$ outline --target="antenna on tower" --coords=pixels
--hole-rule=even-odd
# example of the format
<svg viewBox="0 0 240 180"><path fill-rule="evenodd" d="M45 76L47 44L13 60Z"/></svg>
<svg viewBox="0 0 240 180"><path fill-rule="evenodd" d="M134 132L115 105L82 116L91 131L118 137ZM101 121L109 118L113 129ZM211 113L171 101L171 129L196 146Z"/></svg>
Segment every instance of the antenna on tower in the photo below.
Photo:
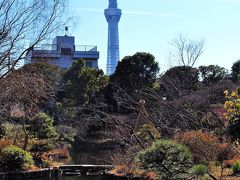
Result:
<svg viewBox="0 0 240 180"><path fill-rule="evenodd" d="M65 36L68 36L68 26L65 26Z"/></svg>

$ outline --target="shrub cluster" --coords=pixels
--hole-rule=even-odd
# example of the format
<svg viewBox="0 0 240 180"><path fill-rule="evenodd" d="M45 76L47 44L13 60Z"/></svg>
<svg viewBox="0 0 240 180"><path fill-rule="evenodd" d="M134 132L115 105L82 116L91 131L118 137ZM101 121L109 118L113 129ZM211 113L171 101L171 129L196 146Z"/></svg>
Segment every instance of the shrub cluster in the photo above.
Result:
<svg viewBox="0 0 240 180"><path fill-rule="evenodd" d="M24 150L16 146L12 145L11 145L2 149L0 156L0 165L2 168L3 169L10 171L17 170L21 170L23 169L25 165L31 165L34 163L31 154Z"/></svg>
<svg viewBox="0 0 240 180"><path fill-rule="evenodd" d="M189 173L189 169L191 168L192 164L191 158L191 154L187 147L169 140L157 140L151 147L146 149L141 152L140 152L139 156L140 166L145 169L157 172L161 178L162 179L185 179L188 177Z"/></svg>
<svg viewBox="0 0 240 180"><path fill-rule="evenodd" d="M188 132L180 133L176 135L175 139L179 142L186 145L190 150L191 151L193 156L193 160L197 163L206 163L210 161L216 161L220 152L219 146L220 148L220 143L217 137L214 135L210 133L203 133L199 131L190 131Z"/></svg>
<svg viewBox="0 0 240 180"><path fill-rule="evenodd" d="M208 169L205 165L199 164L194 166L193 166L191 170L193 174L197 176L198 177L203 177L206 173L207 175Z"/></svg>
<svg viewBox="0 0 240 180"><path fill-rule="evenodd" d="M0 152L1 150L2 149L11 144L12 143L8 140L4 138L0 139Z"/></svg>
<svg viewBox="0 0 240 180"><path fill-rule="evenodd" d="M221 143L218 138L218 137L211 133L205 132L205 133L198 131L188 131L190 132L185 132L177 134L175 137L176 140L181 143L186 145L190 150L192 154L194 162L197 163L202 163L206 164L212 161L223 161L233 157L235 153L231 147L226 143Z"/></svg>
<svg viewBox="0 0 240 180"><path fill-rule="evenodd" d="M233 173L235 175L239 175L240 173L240 162L239 161L237 161L235 162L234 163L232 167Z"/></svg>

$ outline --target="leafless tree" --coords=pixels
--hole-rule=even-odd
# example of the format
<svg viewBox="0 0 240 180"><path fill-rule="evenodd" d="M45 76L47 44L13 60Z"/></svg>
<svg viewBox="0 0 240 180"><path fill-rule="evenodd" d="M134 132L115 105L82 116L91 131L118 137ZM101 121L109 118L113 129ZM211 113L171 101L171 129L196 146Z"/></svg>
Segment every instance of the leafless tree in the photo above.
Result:
<svg viewBox="0 0 240 180"><path fill-rule="evenodd" d="M3 79L0 80L0 118L4 116L10 116L12 111L18 112L17 108L25 115L23 116L31 117L40 111L40 110L45 103L55 96L55 92L53 88L48 84L40 74L36 73L36 74L25 73L21 73L12 74ZM20 114L18 113L13 113L14 114Z"/></svg>
<svg viewBox="0 0 240 180"><path fill-rule="evenodd" d="M204 44L204 40L192 40L188 38L188 37L181 34L175 38L175 39L170 42L170 44L172 47L172 49L169 54L170 54L170 63L171 65L177 63L177 65L188 66L189 66L193 67L196 62L200 56L203 52Z"/></svg>
<svg viewBox="0 0 240 180"><path fill-rule="evenodd" d="M17 119L21 125L23 131L25 135L25 140L23 148L26 149L27 147L29 137L26 128L26 122L33 116L40 111L44 104L55 96L55 92L53 88L47 83L41 75L36 72L36 74L24 73L20 72L16 72L12 73L5 78L0 79L0 122L11 119Z"/></svg>
<svg viewBox="0 0 240 180"><path fill-rule="evenodd" d="M119 88L118 90L122 92L120 97L118 97L118 101L121 101L121 106L122 104L125 110L126 108L133 111L133 112L138 113L138 100L143 99L146 101L146 108L149 115L148 120L152 122L155 126L161 132L162 136L170 137L174 134L179 131L184 131L196 129L202 129L211 130L217 128L221 129L225 125L222 121L214 112L209 106L218 100L222 95L220 94L225 87L217 87L207 89L203 89L187 95L178 99L170 100L165 100L162 95L150 88L145 88L138 91L135 95L130 96ZM133 122L137 123L137 120L133 121L133 118L127 120L125 123ZM219 94L216 92L220 92Z"/></svg>
<svg viewBox="0 0 240 180"><path fill-rule="evenodd" d="M0 78L6 76L19 62L24 59L27 51L31 49L37 44L47 39L54 32L63 26L64 22L63 18L66 7L66 0L0 0Z"/></svg>

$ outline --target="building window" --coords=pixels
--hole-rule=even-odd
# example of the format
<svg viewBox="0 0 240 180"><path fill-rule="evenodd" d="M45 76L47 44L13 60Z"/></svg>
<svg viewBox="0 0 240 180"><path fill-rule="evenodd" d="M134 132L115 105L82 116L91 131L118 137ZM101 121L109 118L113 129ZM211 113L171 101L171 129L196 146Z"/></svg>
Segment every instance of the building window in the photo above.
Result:
<svg viewBox="0 0 240 180"><path fill-rule="evenodd" d="M61 55L72 55L71 50L71 48L61 48Z"/></svg>

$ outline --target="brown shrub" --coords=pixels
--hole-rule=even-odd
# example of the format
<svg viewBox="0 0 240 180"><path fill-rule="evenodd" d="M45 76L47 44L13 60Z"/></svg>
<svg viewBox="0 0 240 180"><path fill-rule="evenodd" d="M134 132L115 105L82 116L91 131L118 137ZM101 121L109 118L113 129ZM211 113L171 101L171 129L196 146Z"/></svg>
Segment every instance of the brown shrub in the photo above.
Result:
<svg viewBox="0 0 240 180"><path fill-rule="evenodd" d="M221 143L218 138L218 137L210 133L205 133L198 131L190 131L188 132L180 133L175 136L175 139L179 142L188 146L190 150L192 153L193 158L196 163L207 163L211 161L222 161L232 157L233 155L233 151L229 144L225 143Z"/></svg>
<svg viewBox="0 0 240 180"><path fill-rule="evenodd" d="M8 140L4 138L0 139L0 152L1 150L2 149L7 146L11 145L11 142Z"/></svg>
<svg viewBox="0 0 240 180"><path fill-rule="evenodd" d="M159 178L157 174L155 172L151 171L146 171L142 169L139 168L138 164L134 163L132 163L130 164L119 165L117 166L112 170L110 172L110 174L112 174L118 177L130 176L135 177L141 176L142 177L147 180L158 180Z"/></svg>
<svg viewBox="0 0 240 180"><path fill-rule="evenodd" d="M51 150L46 153L45 153L40 157L44 160L48 160L52 158L53 160L57 160L63 158L67 158L71 155L69 155L69 150L66 148L62 149L55 149Z"/></svg>

